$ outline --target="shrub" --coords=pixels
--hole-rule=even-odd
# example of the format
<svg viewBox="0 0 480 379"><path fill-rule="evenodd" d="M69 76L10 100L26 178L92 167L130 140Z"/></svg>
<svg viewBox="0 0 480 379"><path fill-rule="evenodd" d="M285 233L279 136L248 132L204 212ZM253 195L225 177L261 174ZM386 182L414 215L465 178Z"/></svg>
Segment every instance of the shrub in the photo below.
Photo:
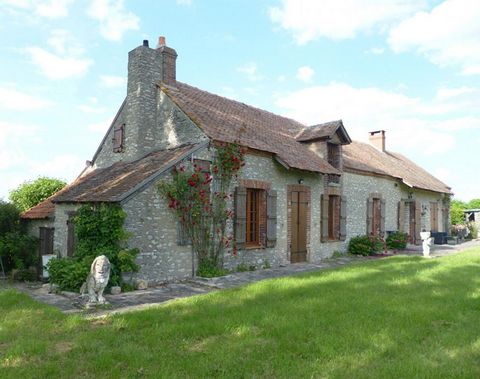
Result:
<svg viewBox="0 0 480 379"><path fill-rule="evenodd" d="M229 272L228 270L223 268L219 268L216 264L212 263L211 263L207 260L203 260L202 263L201 261L197 270L197 276L208 278L216 277L221 276L227 275Z"/></svg>
<svg viewBox="0 0 480 379"><path fill-rule="evenodd" d="M409 234L398 231L395 232L390 234L386 239L386 245L388 249L397 250L402 250L406 248L408 240L408 235Z"/></svg>
<svg viewBox="0 0 480 379"><path fill-rule="evenodd" d="M365 256L372 255L382 250L384 244L381 238L374 236L370 236L365 235L361 236L352 237L349 242L348 249L348 253L357 255L361 255Z"/></svg>
<svg viewBox="0 0 480 379"><path fill-rule="evenodd" d="M77 292L85 281L89 273L91 264L94 258L91 259L87 258L81 260L77 260L73 258L65 258L55 259L55 258L48 261L47 268L49 274L50 282L57 284L62 290Z"/></svg>
<svg viewBox="0 0 480 379"><path fill-rule="evenodd" d="M473 239L477 239L478 237L478 227L476 223L474 222L470 222L466 224L469 230L469 234L468 234L467 238Z"/></svg>
<svg viewBox="0 0 480 379"><path fill-rule="evenodd" d="M125 249L128 234L123 226L126 215L120 206L115 204L101 204L97 205L87 204L79 208L75 217L75 231L78 241L75 253L73 258L54 260L54 264L47 266L50 274L50 267L55 271L50 277L50 281L60 286L61 289L78 291L88 275L91 263L98 255L105 255L109 259L111 266L108 286L122 286L122 272L138 272L139 266L134 262L139 249Z"/></svg>

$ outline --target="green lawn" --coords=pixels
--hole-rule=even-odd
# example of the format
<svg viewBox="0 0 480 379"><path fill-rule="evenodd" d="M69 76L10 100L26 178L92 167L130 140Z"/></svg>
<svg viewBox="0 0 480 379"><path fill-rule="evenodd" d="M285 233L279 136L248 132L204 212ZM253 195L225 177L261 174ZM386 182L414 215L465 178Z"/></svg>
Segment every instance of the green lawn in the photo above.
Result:
<svg viewBox="0 0 480 379"><path fill-rule="evenodd" d="M428 260L417 257L396 257L372 261L339 269L262 282L238 289L222 291L178 301L157 308L95 320L87 320L77 316L65 316L53 308L34 302L28 297L12 290L0 291L0 378L182 378L186 377L279 378L480 378L480 248L451 257Z"/></svg>

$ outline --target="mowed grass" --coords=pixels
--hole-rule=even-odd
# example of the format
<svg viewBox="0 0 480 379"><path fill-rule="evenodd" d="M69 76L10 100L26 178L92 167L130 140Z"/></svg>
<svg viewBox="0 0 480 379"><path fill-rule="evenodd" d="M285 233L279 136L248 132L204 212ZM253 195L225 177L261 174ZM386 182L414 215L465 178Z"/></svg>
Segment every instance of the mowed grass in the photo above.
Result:
<svg viewBox="0 0 480 379"><path fill-rule="evenodd" d="M38 303L13 290L0 291L0 378L11 378L298 378L480 378L480 248L446 258L428 260L417 257L396 257L372 261L344 268L261 282L244 287L181 300L157 308L99 319L88 320L78 316L66 316L51 307Z"/></svg>

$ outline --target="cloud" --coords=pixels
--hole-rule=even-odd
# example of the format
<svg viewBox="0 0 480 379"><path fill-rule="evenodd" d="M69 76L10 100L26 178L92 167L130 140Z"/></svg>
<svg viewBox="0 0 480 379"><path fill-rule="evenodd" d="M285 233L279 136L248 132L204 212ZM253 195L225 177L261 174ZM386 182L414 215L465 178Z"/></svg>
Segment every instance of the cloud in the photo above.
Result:
<svg viewBox="0 0 480 379"><path fill-rule="evenodd" d="M176 0L176 3L179 5L191 6L192 4L192 0Z"/></svg>
<svg viewBox="0 0 480 379"><path fill-rule="evenodd" d="M380 55L384 53L385 49L383 48L375 47L369 48L371 49L366 50L366 53L369 53L375 55Z"/></svg>
<svg viewBox="0 0 480 379"><path fill-rule="evenodd" d="M30 56L33 62L40 70L40 72L48 78L56 80L79 76L85 74L94 61L90 59L80 57L68 56L63 57L50 52L40 47L28 47L24 49Z"/></svg>
<svg viewBox="0 0 480 379"><path fill-rule="evenodd" d="M269 8L270 20L282 28L292 33L298 44L303 44L321 37L337 40L352 38L361 32L367 32L373 29L382 31L392 23L424 8L426 1L410 0L387 0L379 2L378 0L351 0L347 1L329 0L283 0L281 6Z"/></svg>
<svg viewBox="0 0 480 379"><path fill-rule="evenodd" d="M237 71L242 73L245 74L248 80L254 82L259 81L263 79L263 76L258 73L258 68L257 63L253 62L249 62L237 68Z"/></svg>
<svg viewBox="0 0 480 379"><path fill-rule="evenodd" d="M6 122L0 121L0 170L4 170L19 166L26 161L26 157L23 151L22 146L29 140L36 138L38 127L33 125L29 125L10 122Z"/></svg>
<svg viewBox="0 0 480 379"><path fill-rule="evenodd" d="M310 82L313 77L315 73L315 72L311 67L307 66L301 66L297 71L296 78L304 82Z"/></svg>
<svg viewBox="0 0 480 379"><path fill-rule="evenodd" d="M480 74L480 21L480 2L472 0L446 0L435 7L429 12L419 12L409 18L404 20L398 25L391 29L388 39L388 43L393 50L398 53L410 51L415 51L424 56L433 63L441 67L451 66L460 68L462 73L466 75Z"/></svg>
<svg viewBox="0 0 480 379"><path fill-rule="evenodd" d="M106 133L112 122L112 120L113 119L109 118L102 121L94 123L91 124L87 127L89 131L101 133Z"/></svg>
<svg viewBox="0 0 480 379"><path fill-rule="evenodd" d="M88 9L87 10L87 15L93 19L99 21L100 25L99 29L101 34L105 39L113 41L120 41L125 33L130 30L138 30L139 28L140 19L134 13L130 12L125 9L123 0L92 0Z"/></svg>
<svg viewBox="0 0 480 379"><path fill-rule="evenodd" d="M333 82L324 86L312 86L289 94L278 99L275 104L282 109L285 115L310 125L342 118L349 133L353 139L366 141L368 131L384 129L388 131L387 143L390 150L405 150L405 142L408 141L408 147L420 154L431 155L442 154L455 148L456 138L452 131L462 131L473 130L480 125L480 111L476 105L480 100L480 90L471 91L464 88L443 88L438 90L437 95L427 100L408 96L404 94L373 87L356 88L345 83Z"/></svg>
<svg viewBox="0 0 480 379"><path fill-rule="evenodd" d="M32 12L37 16L53 19L57 19L67 17L69 13L69 7L73 2L73 0L2 0L4 1L3 5L19 9L30 12Z"/></svg>
<svg viewBox="0 0 480 379"><path fill-rule="evenodd" d="M12 110L19 110L23 111L44 109L49 107L53 105L53 103L46 99L35 97L10 87L0 87L0 108Z"/></svg>
<svg viewBox="0 0 480 379"><path fill-rule="evenodd" d="M100 78L100 85L107 88L115 88L122 87L126 86L127 82L127 78L126 77L118 76L105 75L101 75Z"/></svg>
<svg viewBox="0 0 480 379"><path fill-rule="evenodd" d="M41 162L33 161L29 162L29 171L35 176L45 176L54 177L70 181L79 175L81 171L85 166L86 162L85 159L73 154L60 154L46 161Z"/></svg>

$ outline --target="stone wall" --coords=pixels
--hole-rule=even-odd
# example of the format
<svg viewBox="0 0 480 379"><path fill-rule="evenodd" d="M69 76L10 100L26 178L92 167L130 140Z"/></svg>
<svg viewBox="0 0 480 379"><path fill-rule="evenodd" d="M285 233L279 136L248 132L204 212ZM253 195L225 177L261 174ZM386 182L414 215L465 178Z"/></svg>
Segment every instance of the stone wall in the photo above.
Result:
<svg viewBox="0 0 480 379"><path fill-rule="evenodd" d="M82 204L62 204L56 204L55 209L55 220L53 226L55 228L54 235L54 252L58 254L61 257L67 257L67 246L68 228L67 223L70 213L76 211Z"/></svg>
<svg viewBox="0 0 480 379"><path fill-rule="evenodd" d="M129 52L128 84L126 101L118 114L101 145L93 161L94 167L107 167L118 161L130 161L140 158L154 150L172 148L182 144L198 142L207 139L206 135L185 115L157 85L161 79L162 58L158 50L141 46ZM122 152L113 152L113 138L114 126L125 124L124 135L124 146Z"/></svg>
<svg viewBox="0 0 480 379"><path fill-rule="evenodd" d="M401 200L419 201L422 208L420 223L421 223L421 229L430 230L430 202L437 202L439 211L438 214L439 231L443 231L443 227L444 221L442 215L442 202L444 195L438 193L410 188L401 183L397 180L388 178L350 173L345 173L343 178L344 188L344 194L347 198L347 239L359 235L365 235L367 231L366 219L367 199L371 193L379 193L386 202L385 219L385 231L394 231L398 230L398 205ZM409 208L405 206L404 223L404 230L408 231Z"/></svg>

